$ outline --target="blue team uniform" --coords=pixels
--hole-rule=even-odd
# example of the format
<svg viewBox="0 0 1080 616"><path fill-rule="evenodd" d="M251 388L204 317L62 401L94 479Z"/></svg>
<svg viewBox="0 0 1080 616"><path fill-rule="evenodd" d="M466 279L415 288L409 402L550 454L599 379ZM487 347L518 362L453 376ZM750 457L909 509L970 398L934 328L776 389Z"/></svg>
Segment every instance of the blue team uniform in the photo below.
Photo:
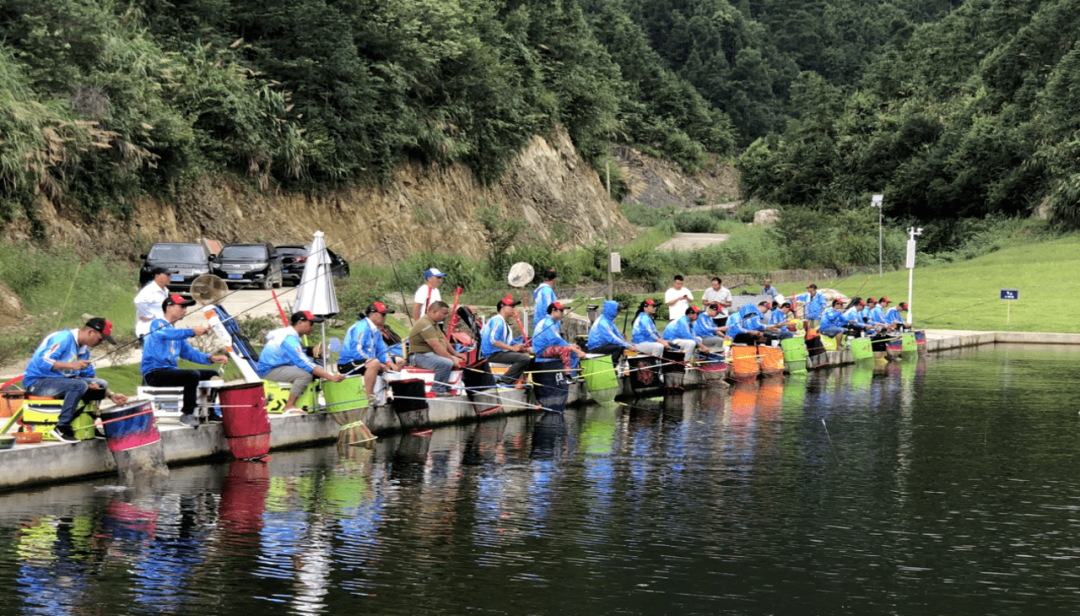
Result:
<svg viewBox="0 0 1080 616"><path fill-rule="evenodd" d="M820 320L825 310L828 306L827 301L823 295L817 292L811 300L809 293L806 293L796 296L796 300L805 302L805 318L812 320Z"/></svg>
<svg viewBox="0 0 1080 616"><path fill-rule="evenodd" d="M637 344L644 343L659 342L662 338L651 316L645 312L641 312L634 318L632 333L632 343Z"/></svg>
<svg viewBox="0 0 1080 616"><path fill-rule="evenodd" d="M90 351L89 347L78 345L77 341L78 329L55 332L46 337L35 351L24 374L23 381L23 386L28 388L39 378L94 378L96 374L92 364L80 371L72 370L52 370L53 364L58 362L63 363L90 359Z"/></svg>
<svg viewBox="0 0 1080 616"><path fill-rule="evenodd" d="M481 345L480 349L482 357L487 357L495 353L506 351L493 345L496 341L507 345L511 345L513 337L510 329L504 318L500 315L496 315L487 321L481 331Z"/></svg>
<svg viewBox="0 0 1080 616"><path fill-rule="evenodd" d="M547 284L540 284L534 291L533 295L535 312L534 314L533 327L534 331L538 329L540 321L547 317L547 309L549 305L557 301L553 288Z"/></svg>
<svg viewBox="0 0 1080 616"><path fill-rule="evenodd" d="M180 329L176 328L165 320L159 318L152 321L150 325L150 333L144 337L141 370L143 376L157 369L178 369L178 359L181 358L194 363L206 365L211 364L210 356L192 347L186 339L194 336L194 331L188 328Z"/></svg>
<svg viewBox="0 0 1080 616"><path fill-rule="evenodd" d="M292 366L300 368L308 372L313 372L316 366L304 353L299 337L294 328L289 327L271 332L279 335L273 335L264 347L260 355L256 370L257 374L261 377L265 377L270 371L279 366Z"/></svg>
<svg viewBox="0 0 1080 616"><path fill-rule="evenodd" d="M603 305L602 313L593 324L589 331L588 342L588 348L592 349L611 344L628 348L632 345L621 334L614 322L618 309L618 301L606 300Z"/></svg>
<svg viewBox="0 0 1080 616"><path fill-rule="evenodd" d="M355 362L365 363L370 360L375 359L384 364L389 362L389 350L386 346L381 333L375 325L369 318L364 318L353 324L346 333L338 363L343 365Z"/></svg>

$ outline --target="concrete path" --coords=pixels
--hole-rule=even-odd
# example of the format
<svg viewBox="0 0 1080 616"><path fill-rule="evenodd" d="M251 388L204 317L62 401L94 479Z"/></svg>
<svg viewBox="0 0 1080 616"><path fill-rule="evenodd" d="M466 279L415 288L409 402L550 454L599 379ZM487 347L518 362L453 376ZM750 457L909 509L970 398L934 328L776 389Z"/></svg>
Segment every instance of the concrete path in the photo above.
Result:
<svg viewBox="0 0 1080 616"><path fill-rule="evenodd" d="M729 238L729 234L695 233L679 233L671 239L659 246L657 250L689 250L701 248L724 242Z"/></svg>

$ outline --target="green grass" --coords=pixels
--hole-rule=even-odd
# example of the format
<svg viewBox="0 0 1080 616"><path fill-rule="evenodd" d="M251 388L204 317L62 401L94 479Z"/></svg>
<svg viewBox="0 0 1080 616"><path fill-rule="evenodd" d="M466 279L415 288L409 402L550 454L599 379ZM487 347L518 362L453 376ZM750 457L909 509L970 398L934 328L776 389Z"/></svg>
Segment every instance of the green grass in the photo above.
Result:
<svg viewBox="0 0 1080 616"><path fill-rule="evenodd" d="M950 329L1063 333L1080 333L1080 319L1069 318L1070 308L1080 302L1080 284L1071 273L1080 268L1080 236L1073 235L1052 241L1007 248L967 261L914 269L913 317L916 324L931 329ZM832 287L849 296L857 294L863 298L887 295L895 304L908 299L908 270L887 273L881 278L875 273L868 278L865 274L853 276L839 283L816 281L823 287ZM1019 289L1020 299L1011 303L1009 325L1006 325L1006 302L999 299L999 289ZM805 292L805 282L777 285L781 293Z"/></svg>

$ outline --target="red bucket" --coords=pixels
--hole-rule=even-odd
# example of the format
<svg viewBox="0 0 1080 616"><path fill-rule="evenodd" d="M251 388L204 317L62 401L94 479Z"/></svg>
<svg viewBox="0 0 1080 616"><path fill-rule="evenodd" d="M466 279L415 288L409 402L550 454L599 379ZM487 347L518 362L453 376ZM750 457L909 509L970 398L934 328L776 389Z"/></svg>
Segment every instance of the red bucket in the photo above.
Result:
<svg viewBox="0 0 1080 616"><path fill-rule="evenodd" d="M269 452L271 427L268 419L263 384L259 382L219 389L219 401L222 407L224 432L230 448L235 458L244 460L262 457Z"/></svg>

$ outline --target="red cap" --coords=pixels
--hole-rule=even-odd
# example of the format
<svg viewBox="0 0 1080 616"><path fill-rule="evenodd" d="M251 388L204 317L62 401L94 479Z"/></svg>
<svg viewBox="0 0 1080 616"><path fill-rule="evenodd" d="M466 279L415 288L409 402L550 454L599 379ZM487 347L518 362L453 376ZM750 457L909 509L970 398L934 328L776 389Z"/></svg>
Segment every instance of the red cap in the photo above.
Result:
<svg viewBox="0 0 1080 616"><path fill-rule="evenodd" d="M869 304L877 303L875 299L872 297L870 297L865 301Z"/></svg>
<svg viewBox="0 0 1080 616"><path fill-rule="evenodd" d="M650 298L644 300L644 303L649 306L654 306L658 305L658 302Z"/></svg>
<svg viewBox="0 0 1080 616"><path fill-rule="evenodd" d="M878 301L879 304L884 303L890 303L890 301L888 297L884 296L882 296Z"/></svg>
<svg viewBox="0 0 1080 616"><path fill-rule="evenodd" d="M565 310L565 309L564 305L557 301L551 304L554 310Z"/></svg>
<svg viewBox="0 0 1080 616"><path fill-rule="evenodd" d="M172 305L189 306L197 303L194 299L185 298L178 294L170 294L163 302L162 308L164 308Z"/></svg>
<svg viewBox="0 0 1080 616"><path fill-rule="evenodd" d="M689 313L691 312L695 314L699 314L701 313L701 309L693 305L691 305L687 308L687 312Z"/></svg>
<svg viewBox="0 0 1080 616"><path fill-rule="evenodd" d="M904 311L908 310L908 304L905 302L901 302L898 306L900 310Z"/></svg>
<svg viewBox="0 0 1080 616"><path fill-rule="evenodd" d="M515 306L520 304L521 302L514 299L513 295L508 293L508 295L498 301L503 306Z"/></svg>
<svg viewBox="0 0 1080 616"><path fill-rule="evenodd" d="M315 315L309 311L304 310L293 314L291 320L291 322L294 326L298 321L303 320L314 323L320 323L325 320L323 317Z"/></svg>

